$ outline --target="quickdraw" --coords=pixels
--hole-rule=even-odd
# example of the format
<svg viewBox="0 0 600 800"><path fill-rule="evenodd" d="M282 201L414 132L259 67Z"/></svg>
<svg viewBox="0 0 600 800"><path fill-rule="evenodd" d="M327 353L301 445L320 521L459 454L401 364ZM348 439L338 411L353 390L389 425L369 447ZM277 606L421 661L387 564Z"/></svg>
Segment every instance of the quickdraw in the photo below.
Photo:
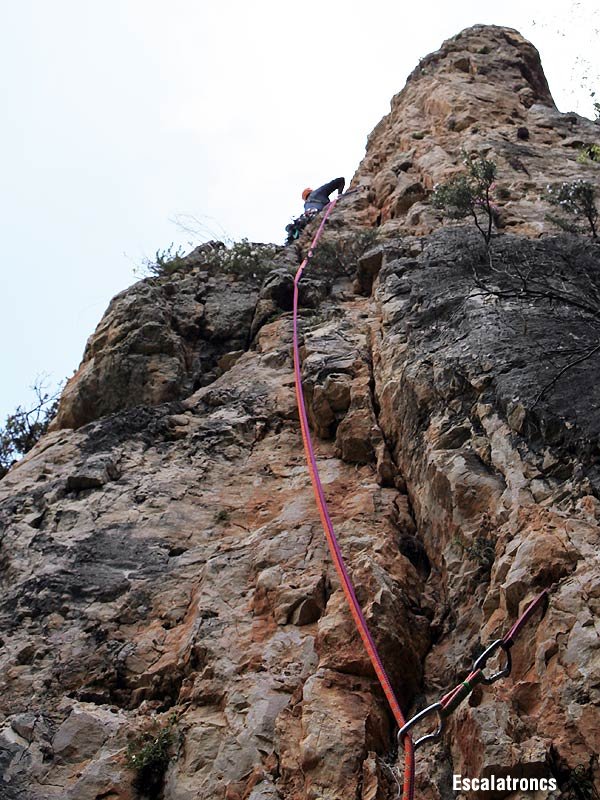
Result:
<svg viewBox="0 0 600 800"><path fill-rule="evenodd" d="M414 726L434 713L438 719L437 729L420 737L413 744L415 751L425 743L436 741L441 737L446 719L474 689L478 684L491 685L500 679L510 675L512 668L511 648L518 633L540 606L546 607L548 599L548 593L545 589L534 599L505 636L492 642L479 657L475 660L472 671L463 682L459 684L439 701L420 711L401 727L398 733L398 741L402 740ZM505 663L503 667L490 675L486 675L484 671L489 660L495 656L500 650L504 653Z"/></svg>

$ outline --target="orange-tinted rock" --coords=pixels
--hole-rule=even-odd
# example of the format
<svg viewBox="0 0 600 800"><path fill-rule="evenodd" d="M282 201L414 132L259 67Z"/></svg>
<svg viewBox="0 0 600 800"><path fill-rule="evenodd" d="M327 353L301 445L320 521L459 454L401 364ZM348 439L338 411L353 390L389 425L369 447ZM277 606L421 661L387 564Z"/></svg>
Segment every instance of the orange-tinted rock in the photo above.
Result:
<svg viewBox="0 0 600 800"><path fill-rule="evenodd" d="M324 237L326 258L309 263L301 293L300 336L303 384L323 489L348 572L393 687L407 715L439 699L467 676L482 648L506 632L542 587L551 592L547 614L531 620L515 640L511 676L475 690L449 718L440 742L417 751L417 797L444 800L451 795L452 775L557 776L564 792L575 774L585 787L598 778L599 588L598 361L589 357L544 391L564 355L593 349L597 325L577 307L522 299L523 273L557 292L567 284L580 300L600 296L598 246L582 237L525 238L547 229L538 193L545 181L592 174L590 166L575 163L574 128L585 137L598 133L593 123L555 110L534 48L511 29L475 26L422 61L371 136L355 181L368 189L339 201ZM65 390L55 428L0 482L0 795L11 800L68 800L132 800L139 796L132 753L140 736L171 732L161 790L164 800L396 800L403 775L394 722L354 624L324 539L304 458L292 379L290 297L297 250L275 251L268 275L211 274L197 251L183 272L141 282L116 297L89 343L80 370ZM491 268L476 230L444 226L426 198L435 184L460 170L461 148L496 159L501 183L509 189L501 210L508 233L494 238ZM379 223L382 236L361 252L361 225Z"/></svg>

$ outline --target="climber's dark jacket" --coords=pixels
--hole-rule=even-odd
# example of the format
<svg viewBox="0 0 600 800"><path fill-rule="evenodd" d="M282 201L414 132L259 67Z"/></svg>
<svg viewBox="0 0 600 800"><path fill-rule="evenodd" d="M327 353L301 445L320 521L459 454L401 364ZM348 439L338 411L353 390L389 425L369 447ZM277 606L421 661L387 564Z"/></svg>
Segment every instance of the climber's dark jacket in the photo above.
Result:
<svg viewBox="0 0 600 800"><path fill-rule="evenodd" d="M329 195L337 189L340 194L344 191L345 181L344 177L339 177L312 191L305 202L304 207L305 212L310 211L321 211L330 201Z"/></svg>

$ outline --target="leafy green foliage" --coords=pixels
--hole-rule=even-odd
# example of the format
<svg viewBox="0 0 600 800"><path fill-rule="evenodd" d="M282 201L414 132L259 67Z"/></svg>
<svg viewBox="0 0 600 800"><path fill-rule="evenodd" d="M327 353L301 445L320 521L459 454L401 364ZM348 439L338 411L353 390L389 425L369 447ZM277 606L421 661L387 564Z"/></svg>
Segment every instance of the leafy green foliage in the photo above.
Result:
<svg viewBox="0 0 600 800"><path fill-rule="evenodd" d="M566 232L573 234L581 234L581 227L575 222L565 217L561 217L551 213L547 213L546 218L547 220Z"/></svg>
<svg viewBox="0 0 600 800"><path fill-rule="evenodd" d="M171 274L180 269L185 265L184 252L181 246L174 250L174 243L171 243L168 248L156 251L154 260L148 259L144 259L143 263L145 274L160 277Z"/></svg>
<svg viewBox="0 0 600 800"><path fill-rule="evenodd" d="M559 800L600 800L600 796L594 782L595 762L597 765L597 756L591 751L587 765L583 763L573 767L568 764L560 755L555 746L551 744L548 755L548 766L557 780L560 791Z"/></svg>
<svg viewBox="0 0 600 800"><path fill-rule="evenodd" d="M476 575L478 579L483 578L488 579L490 575L496 556L495 547L494 527L488 514L484 513L482 516L479 529L473 536L470 541L456 535L453 539L453 544L460 549L466 558L477 565Z"/></svg>
<svg viewBox="0 0 600 800"><path fill-rule="evenodd" d="M477 534L474 538L470 545L466 549L466 553L469 559L477 563L484 574L489 574L493 565L495 558L495 542L485 534Z"/></svg>
<svg viewBox="0 0 600 800"><path fill-rule="evenodd" d="M174 740L174 727L176 719L174 715L165 726L153 731L148 731L128 744L126 755L127 765L136 771L135 786L139 791L143 792L151 798L155 798L159 795L163 785L165 773L172 756L172 747Z"/></svg>
<svg viewBox="0 0 600 800"><path fill-rule="evenodd" d="M329 238L322 238L311 260L311 264L317 269L329 267L342 274L350 274L354 273L358 261L362 256L369 249L377 242L378 236L377 228L366 228L361 231Z"/></svg>
<svg viewBox="0 0 600 800"><path fill-rule="evenodd" d="M59 400L59 393L58 389L53 395L46 391L42 380L38 379L32 387L36 395L36 404L28 410L19 405L14 413L7 417L4 427L0 429L0 478L4 477L12 465L32 448L46 431L50 422L57 412Z"/></svg>
<svg viewBox="0 0 600 800"><path fill-rule="evenodd" d="M481 574L489 577L495 558L495 545L494 526L489 514L487 512L482 514L479 530L476 532L471 541L465 548L465 553L470 560L478 564Z"/></svg>
<svg viewBox="0 0 600 800"><path fill-rule="evenodd" d="M567 182L554 186L549 185L547 189L546 200L570 216L572 221L567 218L549 215L550 220L567 230L574 232L582 232L581 222L587 223L593 239L598 239L597 232L598 210L595 203L595 187L589 182L581 179L573 182Z"/></svg>
<svg viewBox="0 0 600 800"><path fill-rule="evenodd" d="M466 217L471 211L474 205L474 197L471 185L466 175L460 175L452 178L447 182L436 187L432 199L434 207L444 210L445 214L451 218L458 219Z"/></svg>
<svg viewBox="0 0 600 800"><path fill-rule="evenodd" d="M591 162L600 163L600 145L593 143L594 144L584 145L581 149L577 158L577 162L585 164Z"/></svg>
<svg viewBox="0 0 600 800"><path fill-rule="evenodd" d="M143 274L156 277L168 276L180 270L198 265L217 271L238 276L252 276L263 279L273 268L272 261L279 249L276 245L251 243L246 239L226 245L219 241L210 242L201 246L186 256L181 246L175 249L173 243L163 250L157 250L154 259L145 259L143 265Z"/></svg>
<svg viewBox="0 0 600 800"><path fill-rule="evenodd" d="M436 187L432 197L432 203L434 207L442 210L445 215L453 219L460 219L471 216L477 228L485 240L486 246L490 244L493 220L496 213L495 207L492 202L491 193L496 176L496 163L483 158L475 159L463 153L466 173L454 177L445 183Z"/></svg>
<svg viewBox="0 0 600 800"><path fill-rule="evenodd" d="M273 268L272 260L279 250L278 246L270 244L254 244L245 239L235 242L229 246L216 247L207 252L205 258L205 265L222 272L239 276L244 275L252 275L259 278L264 278Z"/></svg>

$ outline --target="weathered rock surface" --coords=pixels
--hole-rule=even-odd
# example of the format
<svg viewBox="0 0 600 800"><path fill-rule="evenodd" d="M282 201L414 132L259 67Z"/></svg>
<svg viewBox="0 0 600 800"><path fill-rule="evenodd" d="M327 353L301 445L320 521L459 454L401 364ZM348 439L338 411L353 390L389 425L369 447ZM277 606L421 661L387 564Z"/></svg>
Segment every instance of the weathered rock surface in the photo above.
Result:
<svg viewBox="0 0 600 800"><path fill-rule="evenodd" d="M178 267L168 276L146 278L113 298L97 329L87 342L81 366L65 387L53 428L76 428L101 416L142 404L153 405L184 398L200 387L211 383L227 369L234 354L245 350L264 322L270 317L291 307L289 284L293 260L290 253L281 248L271 257L269 282L262 287L265 271L262 263L260 271L224 271L209 257L219 242L197 247L188 257L178 259ZM317 302L306 289L307 306ZM264 299L270 300L265 310Z"/></svg>
<svg viewBox="0 0 600 800"><path fill-rule="evenodd" d="M578 178L597 180L597 164L577 164L580 146L598 141L598 125L576 114L561 114L555 108L536 49L515 30L491 26L475 26L445 42L439 50L423 59L410 76L404 89L392 99L390 115L384 117L369 136L365 157L352 182L366 189L360 203L356 204L355 219L363 224L380 224L386 233L428 234L440 225L440 216L426 200L434 186L463 169L463 151L493 160L498 166L498 181L494 197L502 230L536 236L553 228L544 218L550 206L540 200L548 184Z"/></svg>
<svg viewBox="0 0 600 800"><path fill-rule="evenodd" d="M572 356L559 356L567 341L581 341L584 352L594 338L594 322L577 308L534 302L513 292L499 297L482 291L473 278L473 264L483 285L512 286L514 263L532 263L542 269L549 286L564 267L572 294L595 293L600 285L598 246L562 237L535 242L507 236L494 246L494 271L491 276L478 261L476 237L464 230L446 230L429 237L420 258L409 257L405 241L385 256L374 293L382 309L380 330L374 330L374 373L379 419L394 459L406 480L417 529L431 568L428 583L443 605L437 611L425 673L434 690L425 692L430 702L467 672L475 650L468 631L480 630L481 642L496 639L538 591L551 589L551 607L539 626L529 629L513 650L515 663L511 680L477 693L448 722L448 740L454 771L466 775L513 774L542 775L555 748L571 764L590 764L590 754L598 752L599 656L597 588L600 562L597 546L600 518L598 460L600 425L597 362L584 362L535 403L540 391ZM410 284L410 292L395 292L398 277Z"/></svg>
<svg viewBox="0 0 600 800"><path fill-rule="evenodd" d="M594 123L556 113L534 49L513 30L478 26L459 35L423 61L372 136L355 181L371 188L340 202L301 292L303 382L327 501L359 598L401 704L408 715L435 701L464 679L484 646L505 632L542 587L551 591L546 617L533 619L514 644L512 676L474 691L449 720L441 742L417 751L418 797L452 798L452 776L556 776L563 791L587 798L600 777L599 496L600 372L597 335L600 312L600 248L588 238L567 235L526 238L542 230L544 212L535 195L540 182L598 168L576 164L566 128L595 134ZM291 362L291 290L296 251L291 248L274 254L269 274L210 272L198 251L174 275L144 280L116 297L89 343L80 369L65 390L54 429L0 482L0 799L132 800L152 796L173 800L393 800L402 774L391 715L351 620L320 528L299 435ZM426 200L433 183L456 171L461 147L494 158L517 199L502 210L508 231L492 239L491 262L476 233L467 226L442 226ZM130 756L161 731L169 733L168 759L157 782L144 783ZM530 152L516 155L532 174L529 190L509 168L510 147L524 147L516 126L528 126ZM381 236L362 253L360 234L379 220Z"/></svg>

